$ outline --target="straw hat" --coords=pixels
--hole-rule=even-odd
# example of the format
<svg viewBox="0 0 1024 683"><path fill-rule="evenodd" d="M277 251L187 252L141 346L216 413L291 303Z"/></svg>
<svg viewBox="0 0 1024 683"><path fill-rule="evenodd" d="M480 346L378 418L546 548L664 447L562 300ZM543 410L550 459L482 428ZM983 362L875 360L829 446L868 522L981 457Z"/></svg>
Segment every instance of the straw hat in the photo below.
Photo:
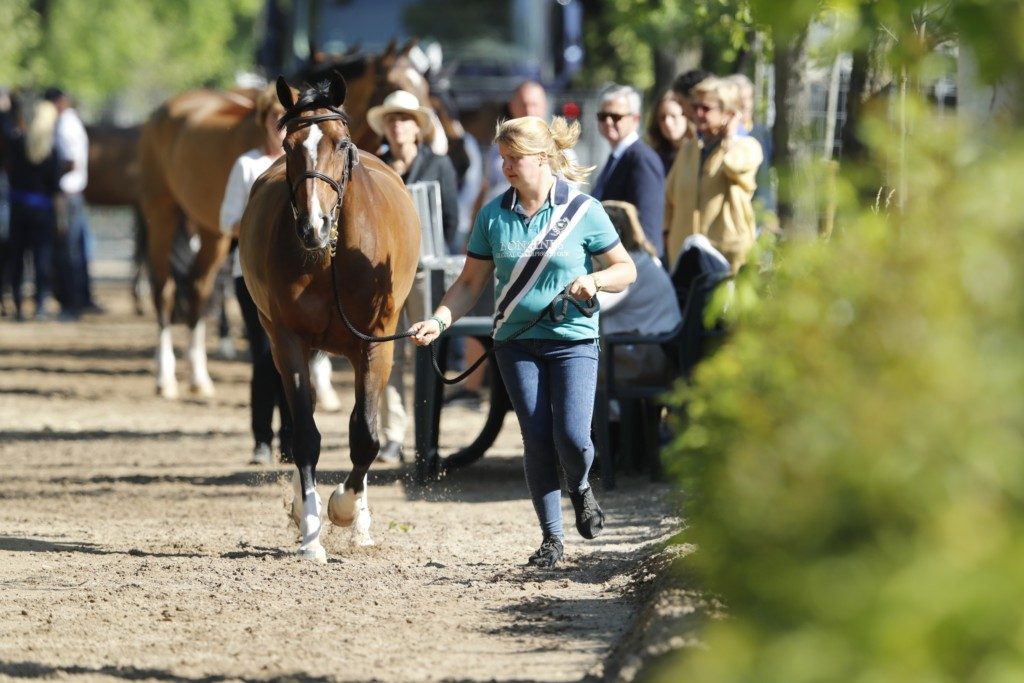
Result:
<svg viewBox="0 0 1024 683"><path fill-rule="evenodd" d="M421 130L421 135L425 138L429 138L433 130L432 114L431 110L421 106L416 96L407 91L397 90L386 97L382 104L371 108L367 114L367 121L371 128L378 134L383 134L385 116L394 113L405 113L413 115L417 120Z"/></svg>

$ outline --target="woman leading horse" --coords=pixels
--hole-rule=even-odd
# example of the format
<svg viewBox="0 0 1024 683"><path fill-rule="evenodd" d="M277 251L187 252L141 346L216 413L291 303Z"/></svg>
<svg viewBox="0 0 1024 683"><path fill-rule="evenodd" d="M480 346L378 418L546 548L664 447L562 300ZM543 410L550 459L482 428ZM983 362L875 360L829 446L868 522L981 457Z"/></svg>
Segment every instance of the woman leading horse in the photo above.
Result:
<svg viewBox="0 0 1024 683"><path fill-rule="evenodd" d="M240 226L239 251L244 278L271 341L275 363L281 375L293 419L293 453L298 470L292 513L302 536L299 555L319 562L327 559L320 537L322 502L316 491L316 469L320 452L320 436L313 418L314 398L310 383L308 360L313 348L347 356L355 371L355 405L350 420L350 456L354 467L345 482L334 491L328 503L328 515L336 526L355 526L357 543L369 544L370 515L367 504L366 474L379 449L377 422L378 402L391 370L393 341L369 342L356 337L341 319L341 312L363 333L380 337L394 334L401 308L411 288L419 254L419 222L412 200L400 177L375 156L356 150L343 108L347 88L341 75L333 72L330 82L304 91L297 99L282 77L277 81L278 96L286 111L279 123L286 131L285 156L264 173L254 185Z"/></svg>

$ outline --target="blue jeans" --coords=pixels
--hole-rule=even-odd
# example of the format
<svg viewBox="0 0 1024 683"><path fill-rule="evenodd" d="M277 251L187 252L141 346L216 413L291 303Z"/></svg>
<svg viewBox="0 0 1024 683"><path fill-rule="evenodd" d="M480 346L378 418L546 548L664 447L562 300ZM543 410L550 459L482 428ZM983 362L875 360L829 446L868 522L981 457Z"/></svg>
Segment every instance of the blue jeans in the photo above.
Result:
<svg viewBox="0 0 1024 683"><path fill-rule="evenodd" d="M524 443L524 469L532 500L544 535L563 537L558 466L560 462L570 491L575 492L587 487L589 473L594 456L591 428L597 376L599 349L596 340L562 341L528 339L514 341L496 350L495 358L519 421Z"/></svg>

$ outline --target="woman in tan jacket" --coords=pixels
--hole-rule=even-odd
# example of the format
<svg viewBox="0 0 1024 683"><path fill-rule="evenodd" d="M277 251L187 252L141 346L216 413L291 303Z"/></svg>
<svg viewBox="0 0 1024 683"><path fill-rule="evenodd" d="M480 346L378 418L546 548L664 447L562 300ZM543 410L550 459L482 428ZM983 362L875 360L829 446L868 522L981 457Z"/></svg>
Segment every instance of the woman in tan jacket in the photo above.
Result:
<svg viewBox="0 0 1024 683"><path fill-rule="evenodd" d="M763 159L762 147L741 126L740 95L736 84L712 76L694 87L691 96L699 137L683 141L666 181L665 240L667 257L671 268L679 257L684 239L693 234L703 234L728 259L734 274L745 261L746 256L755 239L755 223L752 202L756 172Z"/></svg>

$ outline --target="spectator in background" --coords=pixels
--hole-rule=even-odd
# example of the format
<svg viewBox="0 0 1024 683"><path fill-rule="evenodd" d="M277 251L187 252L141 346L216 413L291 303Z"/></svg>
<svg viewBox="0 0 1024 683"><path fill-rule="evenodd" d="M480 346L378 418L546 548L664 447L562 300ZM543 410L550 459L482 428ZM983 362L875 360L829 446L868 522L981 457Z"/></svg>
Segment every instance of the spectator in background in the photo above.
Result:
<svg viewBox="0 0 1024 683"><path fill-rule="evenodd" d="M735 74L727 78L739 88L743 125L749 133L761 146L764 157L756 176L757 187L754 193L753 202L759 228L763 227L774 233L778 231L777 206L777 198L771 176L771 167L773 156L771 132L766 125L754 122L755 93L753 84L748 77L742 74Z"/></svg>
<svg viewBox="0 0 1024 683"><path fill-rule="evenodd" d="M102 312L94 300L89 267L92 245L83 194L88 180L88 160L89 140L84 126L68 96L60 88L48 88L43 97L55 105L59 113L56 129L55 144L59 155L67 164L59 182L63 196L57 206L58 236L56 243L56 275L55 290L62 309L61 320L75 320L84 312Z"/></svg>
<svg viewBox="0 0 1024 683"><path fill-rule="evenodd" d="M249 293L242 274L237 247L232 252L232 273L235 279L235 292L245 325L250 351L252 370L250 385L250 405L251 427L255 443L250 460L250 464L274 464L275 458L272 450L273 432L273 414L276 406L279 416L279 452L282 462L292 462L292 420L279 374L274 364L269 339L259 319L259 312ZM277 123L284 110L279 102L274 88L270 87L260 94L256 103L256 121L264 131L265 139L261 146L245 152L235 162L231 170L220 210L220 226L222 233L237 238L240 222L253 184L283 153L284 129L279 129Z"/></svg>
<svg viewBox="0 0 1024 683"><path fill-rule="evenodd" d="M665 199L666 242L671 266L673 270L685 239L691 234L703 234L728 261L734 273L743 264L755 239L755 222L751 198L756 187L755 175L763 157L760 145L741 126L742 119L739 92L736 85L724 79L710 77L691 90L691 102L697 122L698 138L684 140L666 182Z"/></svg>
<svg viewBox="0 0 1024 683"><path fill-rule="evenodd" d="M635 205L645 234L660 258L664 258L663 219L664 211L664 187L665 177L661 161L656 152L640 139L641 101L639 93L633 87L613 84L601 93L599 110L596 115L600 133L611 146L612 150L603 168L592 185L590 194L598 200L621 200Z"/></svg>
<svg viewBox="0 0 1024 683"><path fill-rule="evenodd" d="M6 317L8 313L6 301L6 294L9 288L9 279L8 275L10 258L10 211L9 188L7 175L8 143L10 134L14 127L13 122L15 114L11 97L6 88L0 88L0 317Z"/></svg>
<svg viewBox="0 0 1024 683"><path fill-rule="evenodd" d="M615 200L605 200L602 204L636 268L636 280L620 293L598 292L601 313L600 326L602 335L627 333L657 335L674 331L682 322L679 303L671 280L657 258L656 251L646 238L639 221L638 213L632 204ZM659 345L642 345L621 349L616 356L616 376L620 381L662 379L670 378L668 359Z"/></svg>
<svg viewBox="0 0 1024 683"><path fill-rule="evenodd" d="M502 120L533 116L547 119L549 115L549 105L546 91L540 83L528 79L517 87L508 103L506 116L501 116ZM510 187L502 171L502 161L497 144L492 143L485 157L483 182L477 204L473 212L474 216L484 204L505 192Z"/></svg>
<svg viewBox="0 0 1024 683"><path fill-rule="evenodd" d="M50 292L53 258L53 246L56 230L55 201L59 193L62 162L57 153L54 142L58 112L53 103L45 100L37 104L31 121L26 131L17 120L12 126L5 124L4 131L8 153L7 166L10 185L11 214L10 219L10 256L9 271L16 321L24 320L22 287L26 254L32 252L35 281L35 319L44 320L48 318L46 306Z"/></svg>
<svg viewBox="0 0 1024 683"><path fill-rule="evenodd" d="M691 102L692 89L698 84L714 74L700 68L689 70L678 75L672 83L671 89L680 105L684 116L690 123L685 137L690 138L695 137L699 134L697 126L697 118Z"/></svg>
<svg viewBox="0 0 1024 683"><path fill-rule="evenodd" d="M695 133L690 130L692 123L684 116L682 107L673 90L666 90L659 98L651 114L646 131L646 138L649 145L658 155L662 163L665 175L668 174L682 140L688 134L692 137Z"/></svg>
<svg viewBox="0 0 1024 683"><path fill-rule="evenodd" d="M434 125L431 111L421 106L414 94L399 89L388 95L381 105L371 108L367 113L368 124L376 132L384 136L388 146L380 158L399 174L406 184L423 181L437 181L440 186L442 220L445 242L450 243L454 238L458 222L457 182L455 168L448 157L434 154L422 140L430 134ZM384 444L377 457L384 462L399 462L402 458L401 447L407 431L408 415L405 406L404 379L408 344L399 339L394 345L394 362L387 386L381 397L380 406L381 428L384 434ZM426 313L422 309L423 292L428 274L420 270L416 276L412 291L406 303L406 312L414 319L419 319Z"/></svg>

